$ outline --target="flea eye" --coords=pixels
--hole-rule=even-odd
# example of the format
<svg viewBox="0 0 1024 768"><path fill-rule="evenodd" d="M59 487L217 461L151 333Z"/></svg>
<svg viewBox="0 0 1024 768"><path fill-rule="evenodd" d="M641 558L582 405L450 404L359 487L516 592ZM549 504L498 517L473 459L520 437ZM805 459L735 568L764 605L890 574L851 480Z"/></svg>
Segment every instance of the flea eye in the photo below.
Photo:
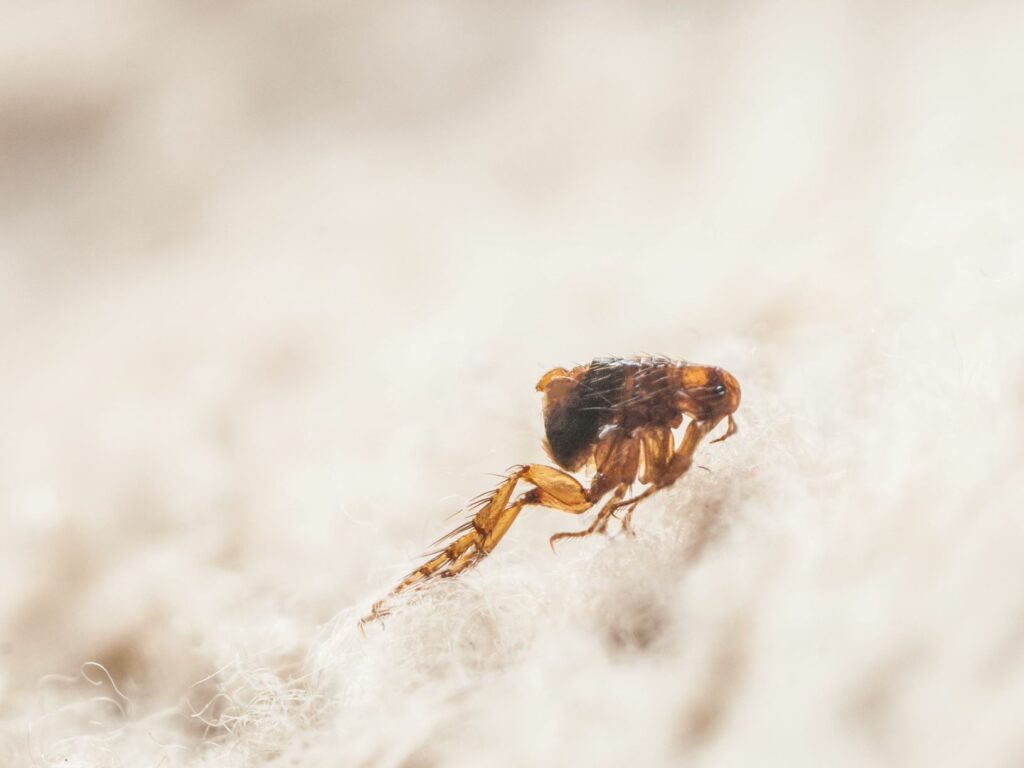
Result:
<svg viewBox="0 0 1024 768"><path fill-rule="evenodd" d="M719 384L714 388L712 392L713 396L717 398L725 396L727 391L725 385Z"/></svg>

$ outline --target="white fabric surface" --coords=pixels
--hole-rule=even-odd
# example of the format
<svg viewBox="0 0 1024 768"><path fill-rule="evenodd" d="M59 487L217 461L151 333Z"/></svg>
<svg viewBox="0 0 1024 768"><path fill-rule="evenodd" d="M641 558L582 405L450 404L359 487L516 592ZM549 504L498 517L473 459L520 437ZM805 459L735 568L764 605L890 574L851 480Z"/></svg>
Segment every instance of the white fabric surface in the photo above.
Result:
<svg viewBox="0 0 1024 768"><path fill-rule="evenodd" d="M1024 237L1024 122L1020 3L697 2L547 3L185 3L106 0L98 3L46 2L6 8L0 31L0 731L0 764L82 766L822 766L1019 766L1024 759L1024 480ZM737 437L699 452L700 469L636 511L637 537L564 542L553 556L546 537L586 522L546 510L526 512L494 555L462 579L435 585L360 638L354 620L409 570L456 510L511 464L543 460L537 378L549 367L647 351L726 366L744 385Z"/></svg>

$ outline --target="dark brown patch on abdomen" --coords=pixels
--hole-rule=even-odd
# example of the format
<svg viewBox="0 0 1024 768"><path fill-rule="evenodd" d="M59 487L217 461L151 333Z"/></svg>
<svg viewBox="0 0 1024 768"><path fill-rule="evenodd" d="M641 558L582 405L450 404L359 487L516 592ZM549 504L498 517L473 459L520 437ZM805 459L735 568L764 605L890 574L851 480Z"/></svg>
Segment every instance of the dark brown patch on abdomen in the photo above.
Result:
<svg viewBox="0 0 1024 768"><path fill-rule="evenodd" d="M545 427L547 440L554 460L563 468L574 469L581 465L587 453L593 448L602 427L611 422L614 415L613 405L619 401L626 374L626 366L608 361L595 360L589 367L579 382L560 404L545 414Z"/></svg>

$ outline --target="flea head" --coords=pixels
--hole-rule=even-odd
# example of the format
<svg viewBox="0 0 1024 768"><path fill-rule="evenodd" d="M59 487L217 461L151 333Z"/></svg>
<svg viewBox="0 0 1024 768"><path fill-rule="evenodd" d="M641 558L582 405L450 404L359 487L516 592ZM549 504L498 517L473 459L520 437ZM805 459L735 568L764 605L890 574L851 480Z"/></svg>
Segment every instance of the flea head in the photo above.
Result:
<svg viewBox="0 0 1024 768"><path fill-rule="evenodd" d="M739 384L735 377L727 371L719 367L688 364L682 367L678 406L681 411L692 418L699 420L724 417L736 411L740 403L741 393Z"/></svg>

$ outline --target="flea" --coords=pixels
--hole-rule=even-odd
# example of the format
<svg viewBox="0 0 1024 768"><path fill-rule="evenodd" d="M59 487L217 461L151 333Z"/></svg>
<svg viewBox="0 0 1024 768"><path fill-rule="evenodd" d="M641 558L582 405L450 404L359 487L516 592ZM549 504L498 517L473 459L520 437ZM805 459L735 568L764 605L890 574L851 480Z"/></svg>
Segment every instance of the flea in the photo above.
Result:
<svg viewBox="0 0 1024 768"><path fill-rule="evenodd" d="M739 406L742 391L735 377L722 368L679 361L663 357L603 358L570 369L556 368L547 372L535 386L543 394L544 448L556 467L536 463L514 467L495 489L482 495L470 506L471 518L434 543L439 548L426 554L429 559L400 582L388 597L432 579L458 576L493 551L525 506L540 506L579 515L606 500L591 524L585 530L555 534L549 541L553 549L556 541L606 532L610 518L622 510L621 529L630 534L633 511L642 500L678 481L691 467L695 451L705 437L725 419L728 427L717 443L737 433L733 414ZM375 603L360 625L389 614L386 598ZM585 472L592 476L587 487L569 473ZM520 482L531 486L513 499L513 493ZM645 487L638 494L627 496L637 481ZM674 431L681 426L688 419L677 446Z"/></svg>

